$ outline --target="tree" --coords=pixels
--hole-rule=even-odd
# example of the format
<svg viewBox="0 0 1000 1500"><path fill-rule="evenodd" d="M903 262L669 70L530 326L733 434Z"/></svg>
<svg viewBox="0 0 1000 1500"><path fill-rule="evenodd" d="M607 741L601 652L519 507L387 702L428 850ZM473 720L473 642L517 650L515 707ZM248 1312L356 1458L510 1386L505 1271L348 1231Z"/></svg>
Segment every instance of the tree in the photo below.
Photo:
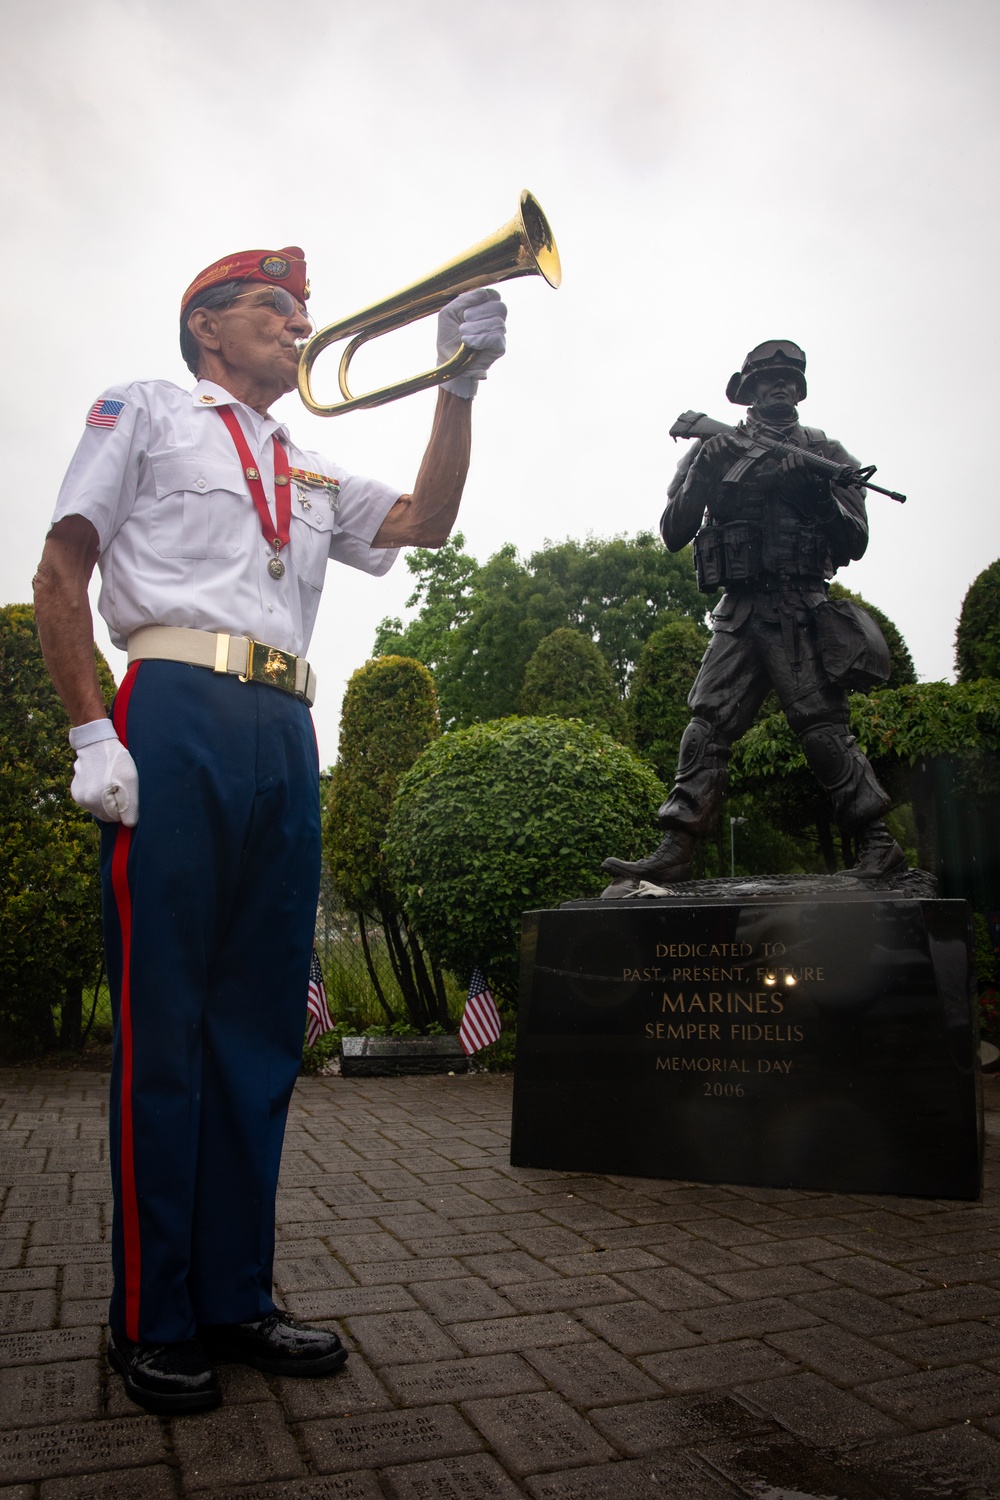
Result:
<svg viewBox="0 0 1000 1500"><path fill-rule="evenodd" d="M986 679L968 684L924 683L851 695L851 729L880 779L897 801L913 805L921 865L944 875L948 894L968 893L978 906L1000 903L1000 868L996 832L1000 826L1000 684ZM797 738L780 713L755 724L734 747L731 768L737 791L764 795L777 826L801 828L822 794L814 782Z"/></svg>
<svg viewBox="0 0 1000 1500"><path fill-rule="evenodd" d="M517 706L520 714L527 716L554 716L562 718L578 718L606 732L621 742L628 732L625 711L608 665L599 648L590 637L574 629L560 628L543 638L528 661Z"/></svg>
<svg viewBox="0 0 1000 1500"><path fill-rule="evenodd" d="M397 652L417 657L434 671L445 727L461 726L514 713L527 662L542 639L558 628L576 629L595 642L610 667L620 695L624 695L643 643L666 611L701 621L712 601L698 592L689 549L673 555L651 533L635 537L551 543L523 562L509 543L481 566L461 551L462 536L437 552L416 548L406 560L418 583L407 607L420 606L418 616L404 627L398 619L383 620L376 637L375 653Z"/></svg>
<svg viewBox="0 0 1000 1500"><path fill-rule="evenodd" d="M436 960L464 977L479 963L501 996L516 999L521 914L525 910L556 905L567 898L596 896L606 882L599 865L609 852L644 853L664 789L651 770L628 750L588 724L553 718L512 718L472 726L443 736L428 748L400 783L384 848L391 875L410 919Z"/></svg>
<svg viewBox="0 0 1000 1500"><path fill-rule="evenodd" d="M386 995L371 954L367 924L375 920L382 928L393 971L412 1023L419 1028L448 1022L447 1004L441 971L427 962L396 897L383 857L382 844L399 779L440 732L434 679L419 661L392 655L370 661L352 675L343 701L338 760L331 773L324 826L324 847L335 888L348 909L356 914L368 969L377 998L390 1023L398 1019Z"/></svg>
<svg viewBox="0 0 1000 1500"><path fill-rule="evenodd" d="M687 699L710 639L708 629L689 618L680 616L660 624L644 644L631 684L628 701L628 708L635 747L649 759L664 780L673 780L681 738L690 718Z"/></svg>
<svg viewBox="0 0 1000 1500"><path fill-rule="evenodd" d="M0 607L0 897L4 919L0 927L0 1052L21 1053L81 1045L83 990L98 983L101 970L101 926L97 828L93 819L68 796L75 756L68 742L69 721L50 680L41 652L31 605ZM116 687L106 662L95 647L100 684L109 703Z"/></svg>
<svg viewBox="0 0 1000 1500"><path fill-rule="evenodd" d="M965 595L956 634L956 667L960 682L969 682L981 678L1000 678L1000 558L977 576Z"/></svg>

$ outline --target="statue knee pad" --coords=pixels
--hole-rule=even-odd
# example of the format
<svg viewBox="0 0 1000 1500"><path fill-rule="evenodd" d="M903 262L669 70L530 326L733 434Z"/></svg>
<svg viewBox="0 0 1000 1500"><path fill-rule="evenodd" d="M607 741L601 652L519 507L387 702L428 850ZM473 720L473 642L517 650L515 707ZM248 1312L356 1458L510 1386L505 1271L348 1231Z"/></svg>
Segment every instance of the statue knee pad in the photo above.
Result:
<svg viewBox="0 0 1000 1500"><path fill-rule="evenodd" d="M684 829L696 836L704 836L709 829L727 785L729 747L709 722L696 717L690 721L681 740L675 784L667 800L659 809L658 817L663 826Z"/></svg>
<svg viewBox="0 0 1000 1500"><path fill-rule="evenodd" d="M832 791L850 776L851 764L851 749L856 747L856 742L847 728L830 723L811 726L799 735L808 762L815 776L826 790Z"/></svg>
<svg viewBox="0 0 1000 1500"><path fill-rule="evenodd" d="M859 828L883 814L891 804L891 799L879 782L870 764L847 727L828 723L813 726L802 733L800 739L810 767L820 784L830 797L836 819L845 827Z"/></svg>
<svg viewBox="0 0 1000 1500"><path fill-rule="evenodd" d="M718 734L714 727L705 719L694 717L689 722L682 737L679 750L677 771L678 777L687 777L700 770L725 770L728 764L729 746Z"/></svg>

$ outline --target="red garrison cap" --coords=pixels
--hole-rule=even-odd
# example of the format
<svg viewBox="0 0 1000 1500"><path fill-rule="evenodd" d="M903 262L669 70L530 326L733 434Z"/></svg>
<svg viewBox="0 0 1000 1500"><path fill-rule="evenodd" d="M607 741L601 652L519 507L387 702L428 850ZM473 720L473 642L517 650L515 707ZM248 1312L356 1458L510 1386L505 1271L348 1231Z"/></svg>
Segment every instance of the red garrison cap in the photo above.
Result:
<svg viewBox="0 0 1000 1500"><path fill-rule="evenodd" d="M303 250L297 246L289 246L277 251L259 249L236 252L220 259L199 273L184 293L181 306L181 317L193 296L211 287L233 280L279 284L287 288L298 301L304 302L310 293Z"/></svg>

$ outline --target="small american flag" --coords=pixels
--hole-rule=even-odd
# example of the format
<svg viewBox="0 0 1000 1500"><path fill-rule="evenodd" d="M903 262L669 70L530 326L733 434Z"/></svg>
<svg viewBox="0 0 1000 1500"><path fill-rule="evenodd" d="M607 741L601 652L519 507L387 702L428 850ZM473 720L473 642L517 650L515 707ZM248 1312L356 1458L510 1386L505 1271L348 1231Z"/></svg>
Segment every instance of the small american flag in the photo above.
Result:
<svg viewBox="0 0 1000 1500"><path fill-rule="evenodd" d="M106 398L99 398L90 409L86 421L86 425L104 428L114 428L121 413L126 403L122 400Z"/></svg>
<svg viewBox="0 0 1000 1500"><path fill-rule="evenodd" d="M329 1011L323 978L317 953L314 948L311 961L307 1001L307 1015L306 1042L309 1047L314 1046L321 1036L332 1029L334 1024Z"/></svg>
<svg viewBox="0 0 1000 1500"><path fill-rule="evenodd" d="M498 1010L483 971L477 965L471 976L468 994L459 1033L459 1041L465 1053L469 1055L496 1041L501 1036L501 1024Z"/></svg>

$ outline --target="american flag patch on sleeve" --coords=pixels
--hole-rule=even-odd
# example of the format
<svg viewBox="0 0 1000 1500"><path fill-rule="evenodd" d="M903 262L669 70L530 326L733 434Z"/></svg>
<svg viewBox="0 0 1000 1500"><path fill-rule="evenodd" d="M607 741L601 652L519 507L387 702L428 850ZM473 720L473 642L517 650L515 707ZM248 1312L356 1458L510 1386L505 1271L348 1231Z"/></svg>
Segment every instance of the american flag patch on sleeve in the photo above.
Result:
<svg viewBox="0 0 1000 1500"><path fill-rule="evenodd" d="M122 400L106 398L99 398L92 406L86 419L86 425L103 428L114 428L121 413L126 403Z"/></svg>

